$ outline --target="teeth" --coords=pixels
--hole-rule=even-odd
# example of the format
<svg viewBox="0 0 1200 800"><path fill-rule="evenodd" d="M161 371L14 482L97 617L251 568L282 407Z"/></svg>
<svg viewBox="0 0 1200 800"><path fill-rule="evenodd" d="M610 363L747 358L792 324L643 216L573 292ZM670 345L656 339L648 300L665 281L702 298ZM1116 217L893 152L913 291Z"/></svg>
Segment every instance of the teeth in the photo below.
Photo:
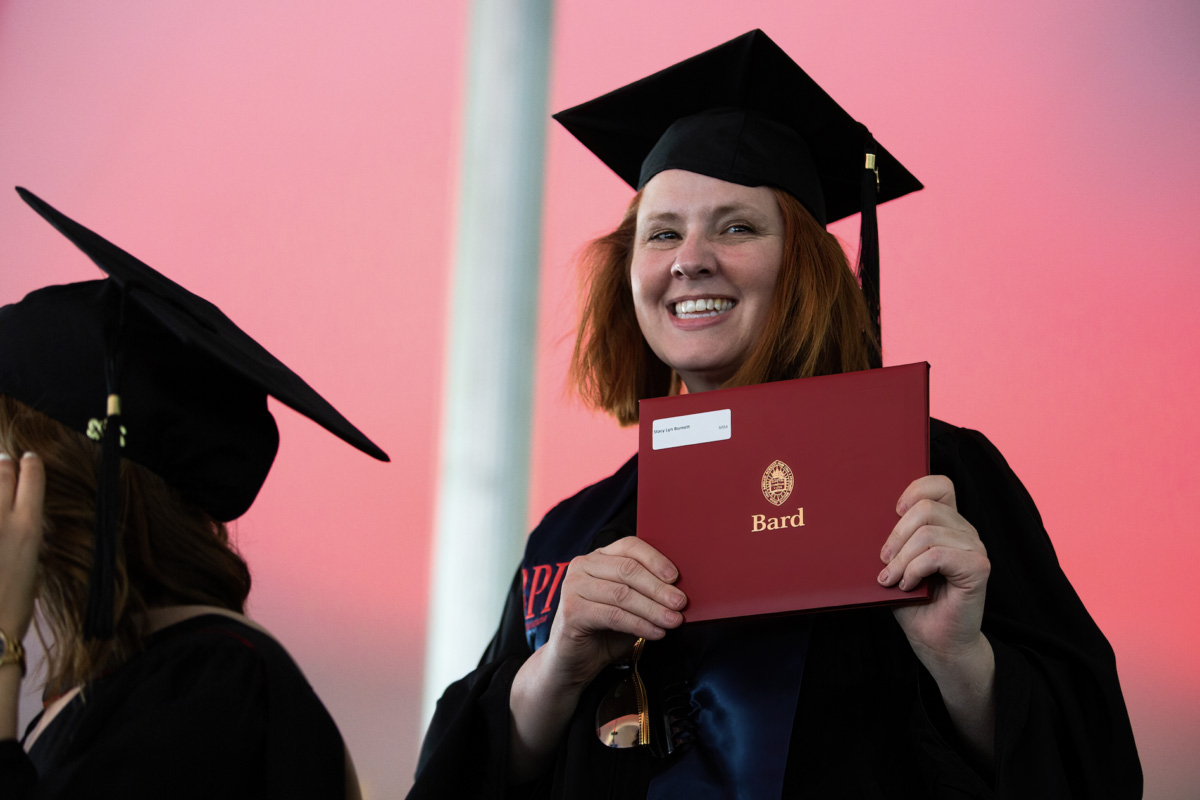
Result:
<svg viewBox="0 0 1200 800"><path fill-rule="evenodd" d="M715 316L725 312L733 307L734 301L722 298L706 298L697 300L686 300L675 304L675 315L681 317L688 314L693 317L708 316Z"/></svg>

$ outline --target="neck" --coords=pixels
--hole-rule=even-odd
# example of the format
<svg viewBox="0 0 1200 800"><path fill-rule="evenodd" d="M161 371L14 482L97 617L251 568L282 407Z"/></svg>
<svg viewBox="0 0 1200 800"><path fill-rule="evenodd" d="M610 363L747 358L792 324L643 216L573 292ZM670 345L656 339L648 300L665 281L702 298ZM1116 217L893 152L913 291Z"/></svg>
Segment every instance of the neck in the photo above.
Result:
<svg viewBox="0 0 1200 800"><path fill-rule="evenodd" d="M681 379L689 394L713 390L719 388L723 385L724 381L700 375L687 375L685 376L681 374Z"/></svg>
<svg viewBox="0 0 1200 800"><path fill-rule="evenodd" d="M260 627L244 615L221 607L205 605L174 605L148 609L146 613L146 620L149 633L154 633L171 626L202 615L219 615L234 619L256 628Z"/></svg>

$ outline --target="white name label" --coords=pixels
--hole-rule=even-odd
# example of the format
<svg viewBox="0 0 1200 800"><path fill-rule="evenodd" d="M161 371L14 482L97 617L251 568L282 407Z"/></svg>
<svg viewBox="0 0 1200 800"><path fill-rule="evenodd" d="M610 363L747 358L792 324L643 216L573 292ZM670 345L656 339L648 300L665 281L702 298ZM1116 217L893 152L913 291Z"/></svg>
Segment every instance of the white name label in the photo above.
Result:
<svg viewBox="0 0 1200 800"><path fill-rule="evenodd" d="M731 438L731 409L712 411L652 421L652 445L655 450L727 440Z"/></svg>

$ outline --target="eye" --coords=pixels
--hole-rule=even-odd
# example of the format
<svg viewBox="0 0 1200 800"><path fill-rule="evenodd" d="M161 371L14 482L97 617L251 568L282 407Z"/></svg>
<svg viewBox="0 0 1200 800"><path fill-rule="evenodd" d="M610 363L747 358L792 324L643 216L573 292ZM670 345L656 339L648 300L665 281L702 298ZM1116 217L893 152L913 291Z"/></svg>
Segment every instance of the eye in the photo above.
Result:
<svg viewBox="0 0 1200 800"><path fill-rule="evenodd" d="M672 230L658 230L650 233L647 237L647 241L651 242L662 241L668 241L678 239L679 237L678 233Z"/></svg>
<svg viewBox="0 0 1200 800"><path fill-rule="evenodd" d="M754 227L748 223L740 222L736 222L727 225L724 229L724 233L745 234L752 234L756 232Z"/></svg>

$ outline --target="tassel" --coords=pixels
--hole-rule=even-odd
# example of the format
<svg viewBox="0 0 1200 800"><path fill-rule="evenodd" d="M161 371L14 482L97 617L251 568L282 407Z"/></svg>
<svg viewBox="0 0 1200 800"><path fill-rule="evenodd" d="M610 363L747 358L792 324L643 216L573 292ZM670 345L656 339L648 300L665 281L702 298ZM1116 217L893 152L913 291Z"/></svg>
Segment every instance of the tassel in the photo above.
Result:
<svg viewBox="0 0 1200 800"><path fill-rule="evenodd" d="M882 367L881 311L879 275L879 249L876 207L879 179L876 163L876 142L869 138L865 147L865 161L862 175L860 244L858 270L861 286L875 338L879 345L879 351L870 353L870 368Z"/></svg>
<svg viewBox="0 0 1200 800"><path fill-rule="evenodd" d="M97 497L92 566L89 584L89 595L84 617L83 634L85 640L110 640L114 633L115 604L114 600L118 529L120 522L120 460L126 432L122 424L121 398L118 393L122 359L121 339L125 326L125 315L128 286L116 287L110 279L109 286L119 291L114 316L106 334L105 378L108 394L105 420L102 424L96 423L100 429L101 453L97 485Z"/></svg>
<svg viewBox="0 0 1200 800"><path fill-rule="evenodd" d="M117 529L120 518L120 496L119 487L122 432L119 395L113 394L108 397L108 412L103 428L96 509L92 568L89 585L89 595L83 630L85 640L99 639L105 640L113 637Z"/></svg>

